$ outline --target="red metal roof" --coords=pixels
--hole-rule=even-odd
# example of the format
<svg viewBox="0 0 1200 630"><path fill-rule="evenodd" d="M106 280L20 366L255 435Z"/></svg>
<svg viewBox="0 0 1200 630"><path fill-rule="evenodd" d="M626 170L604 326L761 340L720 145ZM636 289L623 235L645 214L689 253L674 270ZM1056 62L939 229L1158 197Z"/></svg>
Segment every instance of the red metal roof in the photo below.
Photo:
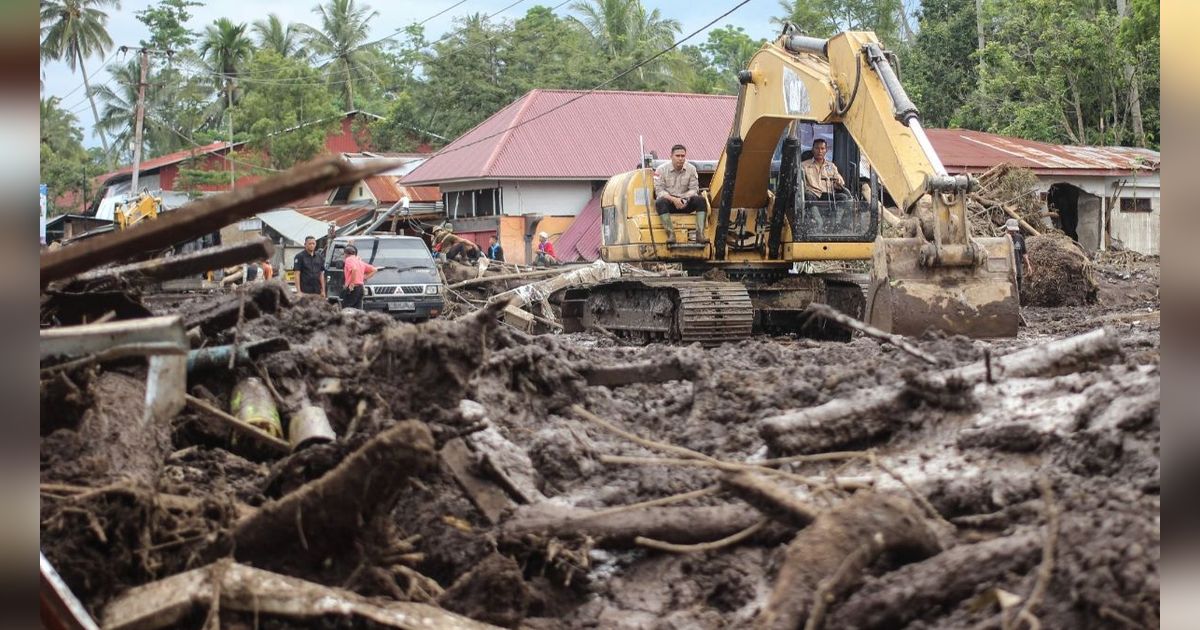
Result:
<svg viewBox="0 0 1200 630"><path fill-rule="evenodd" d="M402 179L409 184L481 179L529 178L548 179L604 179L635 167L639 159L639 135L643 136L645 149L665 157L674 143L687 145L690 159L710 160L719 158L735 112L736 98L731 96L617 91L533 90L453 141Z"/></svg>
<svg viewBox="0 0 1200 630"><path fill-rule="evenodd" d="M1138 172L1159 171L1160 152L1142 148L1057 145L964 129L929 129L927 133L934 148L949 172L979 172L1005 162L1046 175L1126 175Z"/></svg>
<svg viewBox="0 0 1200 630"><path fill-rule="evenodd" d="M440 187L434 186L404 186L399 184L400 178L386 175L377 175L366 178L365 181L372 194L380 204L393 204L399 201L403 195L407 194L413 203L435 203L441 199Z"/></svg>
<svg viewBox="0 0 1200 630"><path fill-rule="evenodd" d="M356 222L366 215L374 211L374 207L368 205L353 204L349 205L328 205L294 208L302 215L325 222L334 222L338 228Z"/></svg>
<svg viewBox="0 0 1200 630"><path fill-rule="evenodd" d="M178 151L153 158L141 161L139 171L144 172L151 171L192 158L224 150L228 146L228 142L218 141L199 147L195 147ZM106 182L112 178L121 175L132 174L134 165L130 164L118 170L104 174L96 179L100 182ZM243 143L234 143L235 146Z"/></svg>
<svg viewBox="0 0 1200 630"><path fill-rule="evenodd" d="M601 209L600 196L596 194L585 206L576 218L558 238L555 242L555 249L561 262L592 261L597 260L600 256L601 234Z"/></svg>

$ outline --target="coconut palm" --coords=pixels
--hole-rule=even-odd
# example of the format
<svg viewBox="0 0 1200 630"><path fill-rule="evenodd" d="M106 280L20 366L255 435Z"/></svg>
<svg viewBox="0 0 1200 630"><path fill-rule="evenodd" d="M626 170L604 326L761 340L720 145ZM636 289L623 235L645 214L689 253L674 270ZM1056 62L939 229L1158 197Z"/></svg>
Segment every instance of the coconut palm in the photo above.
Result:
<svg viewBox="0 0 1200 630"><path fill-rule="evenodd" d="M313 54L323 59L319 67L327 72L327 79L342 82L346 111L354 109L354 80L376 75L371 68L377 46L364 44L369 36L369 22L379 14L366 5L356 5L354 0L330 0L327 4L315 6L314 10L321 18L320 28L304 26L308 46Z"/></svg>
<svg viewBox="0 0 1200 630"><path fill-rule="evenodd" d="M99 131L112 133L114 138L115 153L121 158L131 157L134 138L136 106L138 95L138 84L140 80L140 63L134 58L122 66L109 66L110 80L103 85L99 86L89 95L99 99L103 106L96 126ZM153 133L151 120L148 116L144 121L143 142Z"/></svg>
<svg viewBox="0 0 1200 630"><path fill-rule="evenodd" d="M258 43L260 48L274 51L283 57L302 56L303 50L300 40L300 34L297 25L291 24L284 26L279 17L274 14L270 14L267 19L255 21L251 29L258 38Z"/></svg>
<svg viewBox="0 0 1200 630"><path fill-rule="evenodd" d="M85 58L97 53L103 55L112 45L112 41L106 30L107 15L100 7L110 6L116 9L120 8L119 0L40 0L40 33L42 37L40 49L42 58L65 61L73 73L77 64L83 77L85 91L88 95L94 118L98 126L100 120L84 62ZM105 154L109 154L108 143L103 131L98 131Z"/></svg>
<svg viewBox="0 0 1200 630"><path fill-rule="evenodd" d="M205 36L200 45L199 54L209 65L216 74L216 83L224 107L232 106L237 96L237 78L243 66L249 59L253 51L253 45L246 33L247 27L244 23L235 24L227 18L219 18L206 28Z"/></svg>
<svg viewBox="0 0 1200 630"><path fill-rule="evenodd" d="M639 0L588 0L573 3L570 8L581 16L572 18L588 32L597 48L607 60L623 66L648 57L673 43L674 37L681 29L679 20L663 18L659 10L647 11ZM638 69L638 76L644 80L645 76L643 67Z"/></svg>

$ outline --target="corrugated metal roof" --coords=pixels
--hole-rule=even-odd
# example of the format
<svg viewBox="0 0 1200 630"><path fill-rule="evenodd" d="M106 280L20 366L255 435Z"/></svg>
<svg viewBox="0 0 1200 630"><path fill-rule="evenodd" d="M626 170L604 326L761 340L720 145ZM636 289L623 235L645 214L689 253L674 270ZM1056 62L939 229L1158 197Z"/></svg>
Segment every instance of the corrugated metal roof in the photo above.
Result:
<svg viewBox="0 0 1200 630"><path fill-rule="evenodd" d="M665 157L674 143L687 145L690 159L718 159L734 116L736 98L732 96L614 91L533 90L456 139L402 179L407 184L444 182L459 180L521 178L604 179L635 167L639 159L639 135L644 137L644 149Z"/></svg>
<svg viewBox="0 0 1200 630"><path fill-rule="evenodd" d="M334 222L339 229L351 223L355 223L375 210L373 205L356 204L345 205L325 205L310 207L300 207L295 210L307 217L323 222L324 226L321 233L324 234L329 222Z"/></svg>
<svg viewBox="0 0 1200 630"><path fill-rule="evenodd" d="M1149 149L1126 147L1105 147L1060 145L1021 139L972 130L952 129L930 129L927 133L942 162L950 172L979 172L1005 162L1046 175L1127 175L1136 172L1159 171L1160 153Z"/></svg>
<svg viewBox="0 0 1200 630"><path fill-rule="evenodd" d="M596 195L587 203L574 220L558 238L555 243L555 249L561 262L594 261L600 257L601 233L601 207L600 196Z"/></svg>
<svg viewBox="0 0 1200 630"><path fill-rule="evenodd" d="M257 214L257 217L265 224L295 244L302 244L307 236L323 237L329 231L326 223L307 216L295 210L289 209L281 209Z"/></svg>

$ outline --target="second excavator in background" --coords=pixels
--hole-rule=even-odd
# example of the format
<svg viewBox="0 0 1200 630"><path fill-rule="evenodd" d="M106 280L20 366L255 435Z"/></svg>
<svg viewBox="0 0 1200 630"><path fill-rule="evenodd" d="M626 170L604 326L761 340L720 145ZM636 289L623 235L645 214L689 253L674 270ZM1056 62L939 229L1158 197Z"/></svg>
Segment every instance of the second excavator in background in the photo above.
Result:
<svg viewBox="0 0 1200 630"><path fill-rule="evenodd" d="M745 338L756 332L796 332L807 323L806 306L820 301L892 333L921 334L930 328L975 337L1016 336L1019 318L1013 255L1009 239L970 237L965 198L975 184L972 177L947 173L921 126L919 113L895 74L893 57L870 32L845 32L826 40L803 36L787 25L778 40L765 44L738 76L740 86L732 128L703 199L710 212L673 216L672 229L685 238L669 238L654 208L653 170L644 168L613 176L602 191L602 258L608 262L666 262L682 264L689 277L614 280L594 286L569 290L563 296L563 317L569 329L601 328L633 340L717 343ZM830 143L833 162L845 176L848 195L838 200L816 200L806 192L801 171L805 150L819 137ZM870 278L842 273L795 273L796 262L871 260ZM883 238L880 232L880 214L885 195L906 215L909 234L901 238ZM918 218L918 205L928 205L929 211Z"/></svg>

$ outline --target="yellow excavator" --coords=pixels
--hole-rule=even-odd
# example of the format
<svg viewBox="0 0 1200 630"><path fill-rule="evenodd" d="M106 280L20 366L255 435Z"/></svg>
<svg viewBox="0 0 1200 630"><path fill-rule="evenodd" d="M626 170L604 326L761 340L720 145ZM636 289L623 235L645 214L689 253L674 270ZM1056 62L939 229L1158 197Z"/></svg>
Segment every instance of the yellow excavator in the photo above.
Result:
<svg viewBox="0 0 1200 630"><path fill-rule="evenodd" d="M871 32L845 32L826 40L801 35L788 25L776 41L765 44L738 76L740 87L731 132L703 197L710 212L673 216L670 239L654 207L653 169L644 168L612 176L602 192L602 258L609 262L680 262L689 277L625 278L563 293L563 317L568 330L600 328L634 340L714 344L746 338L754 332L818 331L829 324L809 322L804 310L812 301L823 302L889 332L920 334L931 328L974 337L1016 336L1019 316L1013 255L1008 238L971 238L965 198L976 182L969 176L947 174L921 126L918 110L907 96L893 68L894 59ZM825 136L848 189L835 199L819 200L806 193L801 170L805 144ZM795 274L795 262L872 260L870 278L848 274ZM906 216L908 237L882 238L879 225L884 191ZM932 212L917 213L919 202L928 194Z"/></svg>
<svg viewBox="0 0 1200 630"><path fill-rule="evenodd" d="M118 205L114 208L114 223L116 228L124 230L142 221L156 219L162 208L162 199L143 191L134 199Z"/></svg>

